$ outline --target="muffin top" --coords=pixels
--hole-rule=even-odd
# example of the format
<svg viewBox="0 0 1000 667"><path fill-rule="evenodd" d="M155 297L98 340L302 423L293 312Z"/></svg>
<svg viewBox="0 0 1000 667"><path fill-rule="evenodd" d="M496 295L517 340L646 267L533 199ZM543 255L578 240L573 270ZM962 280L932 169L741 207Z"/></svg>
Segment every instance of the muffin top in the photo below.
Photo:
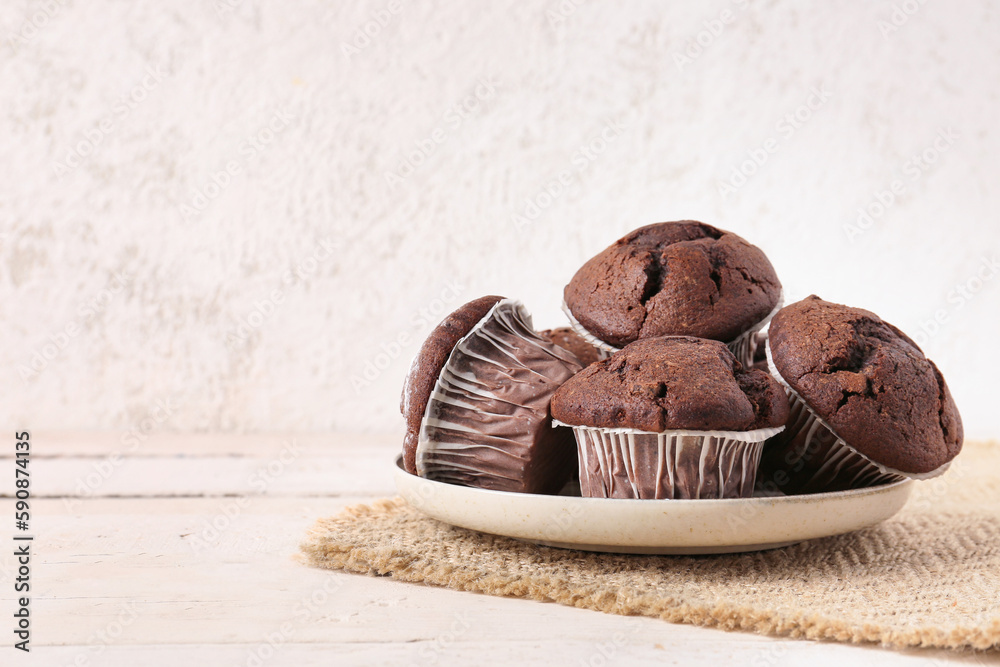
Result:
<svg viewBox="0 0 1000 667"><path fill-rule="evenodd" d="M769 346L774 366L781 376L821 418L825 420L843 440L873 461L906 473L919 474L935 470L955 457L961 449L963 434L961 418L945 381L938 369L909 337L871 312L825 301L814 295L782 309L770 323Z"/></svg>
<svg viewBox="0 0 1000 667"><path fill-rule="evenodd" d="M571 378L556 391L551 406L553 417L566 424L607 428L626 428L650 432L658 432L675 429L741 431L785 425L789 409L784 390L770 374L756 369L745 370L724 343L684 335L643 339L628 345L608 359L592 364Z"/></svg>
<svg viewBox="0 0 1000 667"><path fill-rule="evenodd" d="M576 356L584 367L599 360L598 350L589 343L570 327L563 327L540 331L539 335L547 339Z"/></svg>
<svg viewBox="0 0 1000 667"><path fill-rule="evenodd" d="M401 399L401 412L406 422L406 432L403 447L405 469L412 474L416 474L416 451L421 423L430 396L440 373L457 342L475 327L503 297L497 296L485 296L465 304L449 315L432 331L413 360L404 384Z"/></svg>
<svg viewBox="0 0 1000 667"><path fill-rule="evenodd" d="M603 341L619 347L639 339L667 335L687 335L729 342L766 317L779 304L781 285L770 262L760 249L736 235L696 221L655 223L638 229L620 239L581 267L564 290L564 298L568 308L584 328Z"/></svg>

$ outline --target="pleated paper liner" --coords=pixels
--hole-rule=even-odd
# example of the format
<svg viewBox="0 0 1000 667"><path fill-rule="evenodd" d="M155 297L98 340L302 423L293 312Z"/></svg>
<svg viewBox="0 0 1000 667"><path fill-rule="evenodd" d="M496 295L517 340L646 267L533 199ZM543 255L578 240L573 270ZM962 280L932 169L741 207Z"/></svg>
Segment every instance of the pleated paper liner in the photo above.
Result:
<svg viewBox="0 0 1000 667"><path fill-rule="evenodd" d="M574 468L575 452L572 436L567 429L552 429L548 405L555 390L582 367L575 356L534 333L531 317L520 302L507 299L498 302L476 327L456 344L439 376L425 410L417 444L416 463L418 475L435 480L503 491L558 491Z"/></svg>
<svg viewBox="0 0 1000 667"><path fill-rule="evenodd" d="M573 315L565 301L563 301L561 306L569 321L572 329L587 342L598 350L600 359L605 359L621 349L606 343L589 332Z"/></svg>
<svg viewBox="0 0 1000 667"><path fill-rule="evenodd" d="M749 431L709 431L673 430L656 433L630 429L571 426L577 441L581 495L585 497L656 499L747 498L752 496L758 464L765 440L780 432L784 427L760 429Z"/></svg>
<svg viewBox="0 0 1000 667"><path fill-rule="evenodd" d="M783 306L783 292L779 297L777 304L764 318L726 345L745 368L751 368L759 343L757 335ZM601 360L607 358L621 349L603 341L592 334L578 321L564 300L561 307L569 320L571 328L586 341L599 350Z"/></svg>
<svg viewBox="0 0 1000 667"><path fill-rule="evenodd" d="M784 388L789 400L790 414L785 432L767 442L761 461L757 483L758 488L772 492L779 491L788 495L855 489L895 482L906 478L926 479L938 476L948 468L948 463L929 473L918 474L904 473L874 461L858 451L837 435L834 429L820 417L784 379L774 366L769 343L765 347L769 370Z"/></svg>

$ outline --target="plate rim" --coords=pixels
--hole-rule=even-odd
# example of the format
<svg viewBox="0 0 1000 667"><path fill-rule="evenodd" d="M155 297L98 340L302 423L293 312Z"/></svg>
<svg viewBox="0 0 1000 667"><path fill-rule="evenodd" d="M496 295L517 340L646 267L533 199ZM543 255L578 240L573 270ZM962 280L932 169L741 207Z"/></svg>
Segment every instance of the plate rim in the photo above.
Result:
<svg viewBox="0 0 1000 667"><path fill-rule="evenodd" d="M700 507L715 505L721 507L747 505L756 503L767 504L805 504L828 500L857 498L891 492L901 487L913 484L916 480L909 478L886 484L863 488L807 494L720 499L715 498L693 499L645 499L623 498L595 498L579 496L567 496L555 494L536 494L488 489L448 483L421 477L404 470L402 454L396 454L394 460L394 475L402 475L435 486L442 486L452 490L457 489L484 497L495 497L499 499L517 499L526 498L536 500L541 498L566 499L592 504L596 503L625 506L638 503L645 507L666 503L671 506L695 504Z"/></svg>
<svg viewBox="0 0 1000 667"><path fill-rule="evenodd" d="M891 518L903 508L912 494L912 478L872 487L814 494L724 499L651 499L589 498L567 495L549 495L482 489L426 479L405 471L397 454L394 475L397 491L410 507L431 518L453 526L550 547L598 552L656 555L686 555L754 552L861 530ZM582 515L593 515L596 522L565 522L557 517ZM546 521L538 518L539 511L550 518ZM752 518L762 512L761 521Z"/></svg>

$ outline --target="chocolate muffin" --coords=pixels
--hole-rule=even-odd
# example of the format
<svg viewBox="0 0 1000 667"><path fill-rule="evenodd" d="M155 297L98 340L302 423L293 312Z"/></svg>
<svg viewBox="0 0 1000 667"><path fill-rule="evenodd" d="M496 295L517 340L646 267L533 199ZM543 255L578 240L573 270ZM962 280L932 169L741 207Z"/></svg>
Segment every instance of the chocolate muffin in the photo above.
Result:
<svg viewBox="0 0 1000 667"><path fill-rule="evenodd" d="M575 450L570 430L552 427L548 403L557 387L583 367L575 356L533 331L530 316L520 302L493 296L480 298L456 310L433 331L414 360L404 386L401 409L407 422L403 459L407 471L430 479L488 489L536 493L556 492L565 484L575 464Z"/></svg>
<svg viewBox="0 0 1000 667"><path fill-rule="evenodd" d="M780 302L782 289L771 263L760 249L736 235L696 221L655 223L638 229L620 239L581 267L563 291L567 313L580 327L613 350L640 339L668 335L689 335L752 347L752 340L740 339L743 334L761 328ZM753 351L734 348L743 364L750 366Z"/></svg>
<svg viewBox="0 0 1000 667"><path fill-rule="evenodd" d="M589 366L562 385L552 398L552 413L555 419L568 424L607 428L626 428L651 432L659 432L672 429L742 431L783 425L788 414L787 400L781 387L769 374L758 370L745 370L724 344L712 340L679 336L644 339L630 344L607 360Z"/></svg>
<svg viewBox="0 0 1000 667"><path fill-rule="evenodd" d="M588 342L570 327L563 327L559 328L543 330L538 334L575 355L584 367L588 366L602 358L600 351Z"/></svg>
<svg viewBox="0 0 1000 667"><path fill-rule="evenodd" d="M653 498L707 498L749 497L752 493L757 465L764 440L781 429L788 416L788 403L780 384L766 372L744 368L722 342L690 337L656 337L633 342L606 360L592 364L559 387L552 400L552 415L559 422L573 426L577 439L582 495L594 497Z"/></svg>
<svg viewBox="0 0 1000 667"><path fill-rule="evenodd" d="M827 302L814 295L782 309L770 324L768 347L769 358L776 376L786 384L794 408L788 429L766 445L761 478L787 493L843 490L911 477L924 478L940 474L961 449L964 433L959 413L941 372L908 336L870 311Z"/></svg>
<svg viewBox="0 0 1000 667"><path fill-rule="evenodd" d="M503 297L497 296L484 296L465 304L446 317L430 334L413 360L404 382L400 409L406 421L406 431L403 444L404 468L412 474L416 474L415 458L421 422L434 386L448 358L458 341L469 333Z"/></svg>

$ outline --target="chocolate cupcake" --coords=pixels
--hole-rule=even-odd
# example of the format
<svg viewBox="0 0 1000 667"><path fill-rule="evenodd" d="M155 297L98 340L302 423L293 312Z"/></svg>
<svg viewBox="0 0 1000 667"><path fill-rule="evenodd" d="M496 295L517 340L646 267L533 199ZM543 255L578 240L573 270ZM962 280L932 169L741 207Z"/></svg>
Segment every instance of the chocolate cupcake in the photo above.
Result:
<svg viewBox="0 0 1000 667"><path fill-rule="evenodd" d="M430 334L411 366L403 391L401 410L408 425L403 447L404 468L410 473L445 482L496 490L536 493L555 493L565 484L575 465L575 449L569 429L552 428L548 404L557 387L583 367L577 357L533 331L530 316L520 302L490 295L468 303L451 314Z"/></svg>
<svg viewBox="0 0 1000 667"><path fill-rule="evenodd" d="M592 344L611 352L639 339L669 335L684 335L717 340L728 344L742 364L749 367L752 363L755 344L753 333L761 329L780 305L782 289L771 263L760 249L736 235L696 221L655 223L638 229L620 239L581 267L564 290L564 308L574 328Z"/></svg>
<svg viewBox="0 0 1000 667"><path fill-rule="evenodd" d="M960 450L964 436L960 415L941 372L903 332L867 310L827 302L814 295L781 310L770 324L767 353L772 372L786 387L792 409L786 430L766 444L758 484L790 494L853 489L910 478L926 479L941 474Z"/></svg>
<svg viewBox="0 0 1000 667"><path fill-rule="evenodd" d="M585 367L610 355L603 352L592 345L570 327L562 327L540 331L539 335L550 340L550 341L575 355Z"/></svg>
<svg viewBox="0 0 1000 667"><path fill-rule="evenodd" d="M788 404L782 388L768 373L753 369L745 370L724 343L692 337L656 337L633 342L606 360L592 364L559 387L551 401L554 420L573 427L577 441L582 495L590 497L635 498L729 498L751 496L763 441L781 431L788 415Z"/></svg>

